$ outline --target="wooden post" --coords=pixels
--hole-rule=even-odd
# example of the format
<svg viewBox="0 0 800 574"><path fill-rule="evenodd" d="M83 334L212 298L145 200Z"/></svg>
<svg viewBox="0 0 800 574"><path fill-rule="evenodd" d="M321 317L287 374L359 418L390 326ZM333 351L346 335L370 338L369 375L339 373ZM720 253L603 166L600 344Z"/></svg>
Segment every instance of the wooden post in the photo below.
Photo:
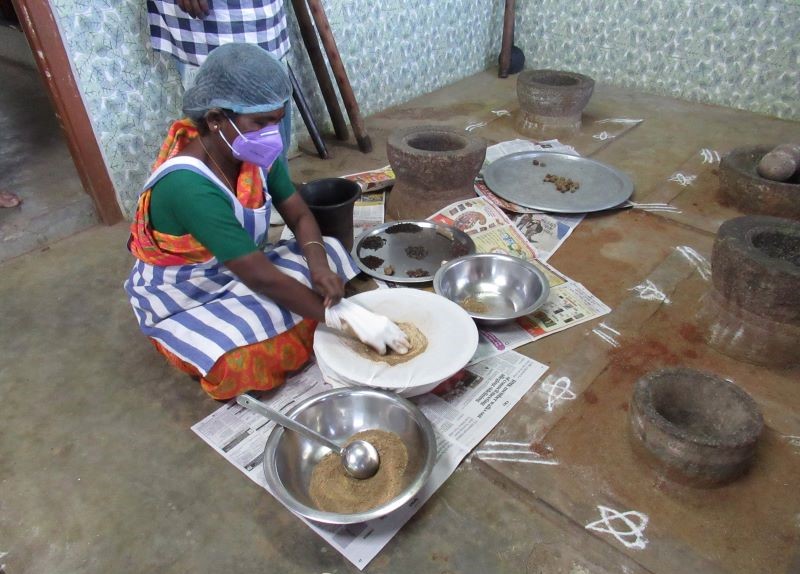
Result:
<svg viewBox="0 0 800 574"><path fill-rule="evenodd" d="M372 149L371 139L367 133L361 113L342 61L331 29L323 7L320 0L307 0L329 62L341 94L359 149L364 153L369 153Z"/></svg>
<svg viewBox="0 0 800 574"><path fill-rule="evenodd" d="M504 78L508 77L511 60L511 52L513 41L513 37L515 13L515 0L505 0L505 6L502 42L499 63L499 77Z"/></svg>
<svg viewBox="0 0 800 574"><path fill-rule="evenodd" d="M334 87L329 76L323 55L319 45L313 23L304 0L292 0L292 4L302 38L311 63L327 109L332 122L336 138L343 141L348 139L348 129L338 101Z"/></svg>
<svg viewBox="0 0 800 574"><path fill-rule="evenodd" d="M57 116L65 134L68 146L84 188L92 198L101 221L109 226L123 219L114 188L101 153L95 134L73 75L70 63L62 41L61 36L48 2L15 0L13 4L23 30L34 54L37 66L56 110Z"/></svg>
<svg viewBox="0 0 800 574"><path fill-rule="evenodd" d="M321 137L318 129L308 106L299 84L291 67L287 65L288 72L293 89L293 97L296 104L318 154L321 159L328 159L329 155L325 144Z"/></svg>

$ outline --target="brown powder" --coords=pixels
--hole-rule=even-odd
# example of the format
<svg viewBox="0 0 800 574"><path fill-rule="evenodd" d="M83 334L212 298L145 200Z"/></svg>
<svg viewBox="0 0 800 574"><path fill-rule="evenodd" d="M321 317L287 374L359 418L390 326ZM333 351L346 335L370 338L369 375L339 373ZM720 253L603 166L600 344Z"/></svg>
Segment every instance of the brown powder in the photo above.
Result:
<svg viewBox="0 0 800 574"><path fill-rule="evenodd" d="M469 312L481 314L488 312L488 306L472 296L468 296L458 303L460 306Z"/></svg>
<svg viewBox="0 0 800 574"><path fill-rule="evenodd" d="M379 235L373 235L365 238L361 241L360 246L362 249L369 250L377 250L381 249L387 240Z"/></svg>
<svg viewBox="0 0 800 574"><path fill-rule="evenodd" d="M367 345L355 339L348 341L350 346L358 355L375 362L383 362L393 366L409 361L422 353L426 350L428 343L426 336L415 326L410 323L398 322L397 325L406 335L410 344L410 350L405 354L399 354L388 348L386 355L381 355L376 351Z"/></svg>
<svg viewBox="0 0 800 574"><path fill-rule="evenodd" d="M400 223L391 226L385 229L384 233L388 234L405 233L419 233L422 229L419 225L411 223Z"/></svg>
<svg viewBox="0 0 800 574"><path fill-rule="evenodd" d="M568 178L547 173L542 182L553 183L558 191L562 193L568 192L573 193L580 188L580 184Z"/></svg>
<svg viewBox="0 0 800 574"><path fill-rule="evenodd" d="M318 463L312 472L309 488L309 495L317 508L324 511L351 514L368 511L388 502L397 496L403 488L403 476L408 463L408 454L404 443L397 434L381 430L366 430L352 436L347 443L357 440L365 440L375 447L380 457L380 465L376 475L367 479L356 479L347 474L337 453L330 452Z"/></svg>
<svg viewBox="0 0 800 574"><path fill-rule="evenodd" d="M469 246L465 244L459 243L453 243L451 247L450 254L450 258L455 258L463 256L469 254Z"/></svg>
<svg viewBox="0 0 800 574"><path fill-rule="evenodd" d="M418 269L407 270L406 273L407 276L413 278L421 278L430 276L430 272L422 268L416 268Z"/></svg>
<svg viewBox="0 0 800 574"><path fill-rule="evenodd" d="M370 269L374 270L384 263L384 259L373 255L369 255L361 258L361 262Z"/></svg>
<svg viewBox="0 0 800 574"><path fill-rule="evenodd" d="M405 248L405 252L408 257L414 259L419 260L423 259L427 256L428 252L425 247L420 245L421 246L409 246Z"/></svg>

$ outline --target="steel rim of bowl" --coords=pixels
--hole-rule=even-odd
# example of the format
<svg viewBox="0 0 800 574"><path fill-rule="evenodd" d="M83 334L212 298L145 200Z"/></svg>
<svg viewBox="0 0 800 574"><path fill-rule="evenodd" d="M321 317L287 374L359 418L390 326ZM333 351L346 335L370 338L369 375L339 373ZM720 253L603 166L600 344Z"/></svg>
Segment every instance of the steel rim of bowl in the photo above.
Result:
<svg viewBox="0 0 800 574"><path fill-rule="evenodd" d="M542 271L525 259L505 254L484 253L463 256L450 261L441 267L434 276L433 286L436 293L452 301L449 297L442 292L442 281L444 276L449 269L470 260L481 259L498 259L517 264L533 272L539 280L542 286L542 293L532 304L507 316L502 317L480 314L464 309L473 319L490 322L509 321L528 315L543 305L549 296L550 290L549 281Z"/></svg>
<svg viewBox="0 0 800 574"><path fill-rule="evenodd" d="M292 511L312 521L330 524L350 524L363 522L384 516L400 508L418 493L430 477L436 457L437 447L435 433L430 422L416 405L394 393L372 389L339 388L323 392L297 405L286 414L291 418L300 412L328 398L343 394L379 395L388 397L402 405L410 414L422 430L425 444L431 445L424 462L420 474L396 497L387 503L364 512L350 515L323 511L308 506L298 501L284 488L276 469L274 456L278 442L284 431L283 427L276 425L269 435L264 449L263 466L266 482L272 494Z"/></svg>

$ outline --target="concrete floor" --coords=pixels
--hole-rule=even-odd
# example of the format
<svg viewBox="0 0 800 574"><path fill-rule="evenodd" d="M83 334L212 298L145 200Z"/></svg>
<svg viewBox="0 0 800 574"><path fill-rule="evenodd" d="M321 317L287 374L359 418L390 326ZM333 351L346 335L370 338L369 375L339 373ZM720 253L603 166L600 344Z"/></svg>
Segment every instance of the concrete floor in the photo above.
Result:
<svg viewBox="0 0 800 574"><path fill-rule="evenodd" d="M94 226L99 221L91 198L85 193L51 103L32 60L25 37L20 30L0 24L0 80L4 84L0 94L0 189L16 193L24 202L16 208L0 209L0 261L6 260Z"/></svg>
<svg viewBox="0 0 800 574"><path fill-rule="evenodd" d="M264 492L229 465L191 432L190 426L220 406L203 394L196 382L169 369L139 333L121 287L132 260L125 250L126 226L97 227L1 265L0 402L0 554L10 573L97 572L354 572L358 571ZM461 467L367 568L366 572L504 573L651 572L748 572L747 563L733 558L737 550L651 543L651 550L637 554L584 529L580 512L591 502L576 503L582 494L597 500L624 499L621 493L593 490L593 484L607 485L603 457L580 468L591 480L577 493L523 465L486 462L475 456ZM800 139L800 125L724 108L705 106L599 85L585 117L644 117L645 123L592 156L627 171L635 181L637 198L645 198L701 147L721 148L735 144ZM589 216L550 261L555 267L586 286L615 310L607 319L632 325L639 309L630 305L631 288L664 266L679 244L707 255L714 234L684 221L635 212ZM366 120L376 151L364 156L350 144L331 142L332 160L322 162L310 154L290 162L295 180L300 181L386 165L385 138L395 127L434 121L462 127L485 118L491 109L513 108L514 80L500 80L486 72ZM492 439L528 442L542 437L557 445L570 444L568 418L547 416L532 391L495 430ZM522 351L550 365L553 372L583 368L581 386L595 384L587 349L595 322L562 332L525 347ZM797 391L756 396L775 432L800 436ZM497 120L480 134L494 141L515 137L511 121ZM590 433L612 432L617 424L604 410ZM682 518L694 524L703 520L703 503L694 501ZM798 373L761 374L784 388ZM680 537L654 521L654 540ZM575 419L586 414L583 402L564 411ZM776 532L796 545L797 525L790 533ZM548 497L532 482L536 476L547 485ZM775 572L797 572L784 560ZM578 448L557 455L579 458ZM796 515L793 496L785 502Z"/></svg>

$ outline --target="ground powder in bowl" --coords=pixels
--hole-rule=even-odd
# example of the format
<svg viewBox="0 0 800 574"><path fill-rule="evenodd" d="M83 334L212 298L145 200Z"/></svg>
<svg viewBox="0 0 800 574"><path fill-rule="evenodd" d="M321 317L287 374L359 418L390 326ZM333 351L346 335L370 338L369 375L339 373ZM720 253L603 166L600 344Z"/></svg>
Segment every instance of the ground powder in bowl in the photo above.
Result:
<svg viewBox="0 0 800 574"><path fill-rule="evenodd" d="M347 474L337 453L330 452L318 463L312 472L309 489L309 494L316 507L322 511L349 514L365 512L388 502L397 496L403 488L403 476L408 463L408 454L404 443L396 433L374 429L359 432L350 438L347 443L357 440L363 440L372 444L378 452L380 459L380 465L376 474L369 479L356 479Z"/></svg>

